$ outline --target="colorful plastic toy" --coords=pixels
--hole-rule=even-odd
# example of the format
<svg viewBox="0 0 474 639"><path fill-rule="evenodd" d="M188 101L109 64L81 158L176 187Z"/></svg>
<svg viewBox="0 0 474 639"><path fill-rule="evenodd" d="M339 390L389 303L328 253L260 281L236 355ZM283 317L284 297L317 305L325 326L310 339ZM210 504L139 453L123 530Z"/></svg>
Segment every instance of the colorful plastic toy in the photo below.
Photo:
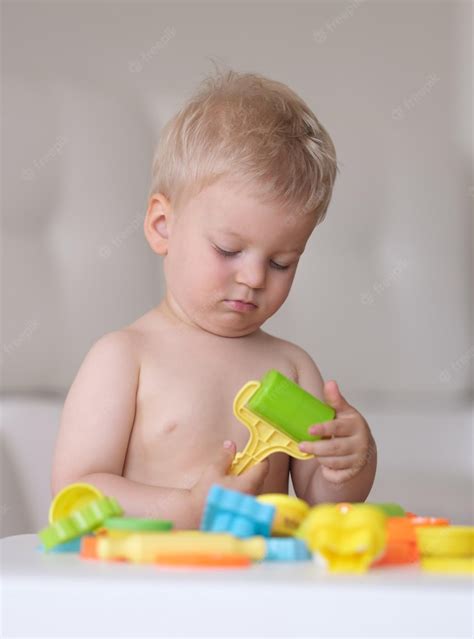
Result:
<svg viewBox="0 0 474 639"><path fill-rule="evenodd" d="M329 572L340 573L364 573L374 561L381 556L386 544L386 516L379 508L365 504L323 504L313 507L296 533L298 537L305 540L318 561L322 560Z"/></svg>
<svg viewBox="0 0 474 639"><path fill-rule="evenodd" d="M389 517L405 517L406 513L404 509L399 505L395 503L378 503L364 502L368 505L375 506L379 508Z"/></svg>
<svg viewBox="0 0 474 639"><path fill-rule="evenodd" d="M311 553L306 543L303 539L298 539L291 537L274 537L266 540L267 551L265 556L265 560L274 561L299 561L311 559Z"/></svg>
<svg viewBox="0 0 474 639"><path fill-rule="evenodd" d="M125 538L111 538L107 536L83 537L80 554L82 558L89 558L109 560L123 560L138 563L152 563L167 556L213 555L243 555L253 560L260 560L264 558L266 553L266 546L264 537L258 537L247 539L237 539L231 535L225 534L206 533L198 531L178 531L167 533L131 533Z"/></svg>
<svg viewBox="0 0 474 639"><path fill-rule="evenodd" d="M279 536L293 536L310 510L310 506L304 500L284 494L276 494L266 494L257 496L257 501L261 503L272 505L275 507L276 511L272 527L272 535Z"/></svg>
<svg viewBox="0 0 474 639"><path fill-rule="evenodd" d="M299 450L298 443L302 441L313 441L321 438L308 433L309 426L334 419L335 410L307 392L294 382L272 368L263 377L261 381L251 381L245 384L236 395L233 405L234 415L249 429L250 437L243 451L237 454L231 467L231 474L238 475L275 452L283 452L298 459L308 459L314 456Z"/></svg>
<svg viewBox="0 0 474 639"><path fill-rule="evenodd" d="M93 485L86 483L74 483L68 485L58 492L52 501L50 506L48 519L50 524L60 519L70 516L74 511L79 509L90 502L104 497L103 493Z"/></svg>
<svg viewBox="0 0 474 639"><path fill-rule="evenodd" d="M463 574L474 575L474 558L470 557L466 558L423 557L421 559L421 564L423 571L435 573L456 574Z"/></svg>
<svg viewBox="0 0 474 639"><path fill-rule="evenodd" d="M414 526L445 526L450 525L450 520L445 518L432 517L428 516L419 516L412 513L406 513L406 515L410 520Z"/></svg>
<svg viewBox="0 0 474 639"><path fill-rule="evenodd" d="M395 565L400 564L418 563L419 559L419 553L416 535L414 526L409 517L390 517L387 521L387 544L384 553L381 558L374 562L373 566Z"/></svg>
<svg viewBox="0 0 474 639"><path fill-rule="evenodd" d="M58 544L55 546L49 549L48 553L77 553L80 551L81 541L82 537L76 537L70 541ZM40 551L45 552L45 547L41 544L36 548Z"/></svg>
<svg viewBox="0 0 474 639"><path fill-rule="evenodd" d="M420 526L415 528L420 552L423 557L454 558L470 558L474 557L474 527L470 526Z"/></svg>
<svg viewBox="0 0 474 639"><path fill-rule="evenodd" d="M200 529L204 531L231 533L237 537L244 538L259 535L270 537L272 526L275 515L275 506L259 503L253 496L214 485L209 491L203 514Z"/></svg>
<svg viewBox="0 0 474 639"><path fill-rule="evenodd" d="M109 518L104 521L100 530L96 531L96 534L107 534L111 537L122 537L133 532L169 532L173 527L173 523L168 520L162 520L145 518L125 517L115 517Z"/></svg>
<svg viewBox="0 0 474 639"><path fill-rule="evenodd" d="M248 556L237 554L219 554L211 553L207 554L193 553L180 553L175 555L171 554L158 555L156 559L156 563L163 566L174 566L202 568L248 568L252 563Z"/></svg>
<svg viewBox="0 0 474 639"><path fill-rule="evenodd" d="M38 535L42 542L46 551L62 543L70 541L75 538L85 534L101 526L106 519L113 516L117 516L122 514L123 510L115 499L111 497L103 497L92 501L88 502L80 508L73 511L70 515L57 520L49 526L39 531Z"/></svg>

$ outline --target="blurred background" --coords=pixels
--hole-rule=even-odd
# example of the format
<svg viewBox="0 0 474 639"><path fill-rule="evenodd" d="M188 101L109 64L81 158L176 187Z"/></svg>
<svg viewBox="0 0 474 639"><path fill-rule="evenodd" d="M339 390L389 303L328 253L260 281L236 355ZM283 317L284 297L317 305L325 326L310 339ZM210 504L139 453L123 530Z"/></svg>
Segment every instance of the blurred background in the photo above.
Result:
<svg viewBox="0 0 474 639"><path fill-rule="evenodd" d="M472 6L470 2L413 2L356 0L345 2L219 2L2 2L2 374L1 378L2 444L0 522L3 536L37 530L46 523L50 497L50 463L64 397L87 351L100 336L127 324L160 302L163 291L162 264L146 243L141 225L146 211L152 154L162 126L212 68L212 60L236 70L258 72L288 84L306 100L335 140L341 170L327 217L310 240L286 306L264 326L267 331L300 344L317 363L325 379L336 379L345 397L367 417L379 446L378 472L370 501L396 501L415 513L451 517L454 523L472 523L474 313L473 309L472 216L474 189L472 165Z"/></svg>

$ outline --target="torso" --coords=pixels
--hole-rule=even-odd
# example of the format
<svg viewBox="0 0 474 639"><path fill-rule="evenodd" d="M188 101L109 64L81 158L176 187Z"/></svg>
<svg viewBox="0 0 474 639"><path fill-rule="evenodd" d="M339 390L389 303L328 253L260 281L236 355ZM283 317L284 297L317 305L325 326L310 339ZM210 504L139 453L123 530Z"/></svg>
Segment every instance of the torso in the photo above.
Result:
<svg viewBox="0 0 474 639"><path fill-rule="evenodd" d="M136 402L136 411L122 475L133 481L165 487L192 488L205 467L215 460L218 451L226 438L235 441L238 451L243 450L249 435L247 428L233 415L232 404L237 391L249 380L258 379L270 368L275 368L296 381L296 370L291 357L289 343L271 336L260 330L248 336L235 338L220 337L186 325L171 322L154 309L126 328L133 332L139 354L140 371ZM270 456L270 468L262 492L288 492L289 456L277 453Z"/></svg>

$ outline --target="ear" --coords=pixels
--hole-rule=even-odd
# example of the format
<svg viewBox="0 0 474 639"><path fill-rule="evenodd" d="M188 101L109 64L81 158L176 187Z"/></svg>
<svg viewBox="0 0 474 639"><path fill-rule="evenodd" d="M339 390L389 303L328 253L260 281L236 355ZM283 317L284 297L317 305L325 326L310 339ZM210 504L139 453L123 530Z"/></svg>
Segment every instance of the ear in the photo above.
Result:
<svg viewBox="0 0 474 639"><path fill-rule="evenodd" d="M168 241L171 230L173 215L171 204L168 198L163 193L156 193L151 196L144 223L144 230L145 236L150 246L154 252L160 255L167 255L168 249Z"/></svg>

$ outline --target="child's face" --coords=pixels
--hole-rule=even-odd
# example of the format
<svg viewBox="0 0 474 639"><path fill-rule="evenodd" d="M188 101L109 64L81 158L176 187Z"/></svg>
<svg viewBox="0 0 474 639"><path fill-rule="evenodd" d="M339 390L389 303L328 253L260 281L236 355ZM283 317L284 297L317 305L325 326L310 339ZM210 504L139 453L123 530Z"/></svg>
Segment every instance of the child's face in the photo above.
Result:
<svg viewBox="0 0 474 639"><path fill-rule="evenodd" d="M299 259L314 227L314 218L310 215L300 216L297 211L287 211L275 204L263 203L230 180L220 180L185 202L183 206L169 216L165 262L164 266L167 285L167 302L172 312L183 320L214 334L231 337L238 337L252 333L277 311L286 299L291 287Z"/></svg>

